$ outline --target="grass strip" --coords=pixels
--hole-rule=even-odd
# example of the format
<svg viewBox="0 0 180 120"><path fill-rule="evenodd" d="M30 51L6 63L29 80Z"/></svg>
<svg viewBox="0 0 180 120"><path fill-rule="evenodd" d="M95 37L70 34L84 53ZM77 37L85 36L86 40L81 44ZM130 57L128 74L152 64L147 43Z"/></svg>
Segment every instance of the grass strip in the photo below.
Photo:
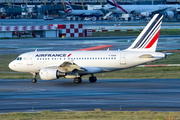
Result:
<svg viewBox="0 0 180 120"><path fill-rule="evenodd" d="M180 76L180 67L148 67L144 68L138 67L133 67L135 68L126 69L117 71L101 73L97 74L94 75L99 79L101 78L102 79L139 79L162 78L179 78ZM32 75L28 73L24 73L14 72L13 73L9 72L2 72L1 74L0 72L1 79L31 79L32 77ZM83 80L85 77L85 79L89 78L89 75L85 76L83 76ZM40 78L38 77L37 77L38 79Z"/></svg>
<svg viewBox="0 0 180 120"><path fill-rule="evenodd" d="M170 117L170 120L179 120L180 118L180 112L159 112L143 111L139 111L135 112L131 111L87 111L83 112L81 111L73 112L75 111L63 112L59 112L45 111L41 111L43 112L29 113L12 113L0 114L0 116L2 120L168 120Z"/></svg>
<svg viewBox="0 0 180 120"><path fill-rule="evenodd" d="M111 31L107 32L93 32L93 37L108 37L123 36L137 36L142 32L140 31ZM161 29L161 31L160 35L180 35L180 29Z"/></svg>

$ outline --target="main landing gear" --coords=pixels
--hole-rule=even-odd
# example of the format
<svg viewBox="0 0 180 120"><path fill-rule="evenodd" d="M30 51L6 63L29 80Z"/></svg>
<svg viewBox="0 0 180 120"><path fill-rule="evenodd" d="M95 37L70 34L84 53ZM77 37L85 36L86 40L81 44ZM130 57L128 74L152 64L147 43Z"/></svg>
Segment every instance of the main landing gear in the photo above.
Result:
<svg viewBox="0 0 180 120"><path fill-rule="evenodd" d="M92 83L97 81L97 78L95 76L91 76L90 78L89 76L89 81Z"/></svg>
<svg viewBox="0 0 180 120"><path fill-rule="evenodd" d="M82 82L82 78L80 77L76 77L78 78L74 78L74 83L76 83L77 84ZM89 81L92 83L97 81L97 78L96 77L92 75L93 76L89 77Z"/></svg>

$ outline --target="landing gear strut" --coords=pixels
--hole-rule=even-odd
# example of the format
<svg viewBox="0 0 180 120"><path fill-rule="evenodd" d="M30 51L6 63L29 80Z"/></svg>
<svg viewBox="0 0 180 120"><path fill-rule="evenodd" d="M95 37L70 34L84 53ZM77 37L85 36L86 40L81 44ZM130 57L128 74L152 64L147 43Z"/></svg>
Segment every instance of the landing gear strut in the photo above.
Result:
<svg viewBox="0 0 180 120"><path fill-rule="evenodd" d="M77 83L75 84L80 83L82 82L82 81L81 77L76 77L78 78L74 78L74 83Z"/></svg>
<svg viewBox="0 0 180 120"><path fill-rule="evenodd" d="M93 76L89 77L89 81L92 83L97 81L97 78L96 77L92 75Z"/></svg>
<svg viewBox="0 0 180 120"><path fill-rule="evenodd" d="M36 75L37 77L37 73L32 73L33 76L32 83L36 83L37 82Z"/></svg>

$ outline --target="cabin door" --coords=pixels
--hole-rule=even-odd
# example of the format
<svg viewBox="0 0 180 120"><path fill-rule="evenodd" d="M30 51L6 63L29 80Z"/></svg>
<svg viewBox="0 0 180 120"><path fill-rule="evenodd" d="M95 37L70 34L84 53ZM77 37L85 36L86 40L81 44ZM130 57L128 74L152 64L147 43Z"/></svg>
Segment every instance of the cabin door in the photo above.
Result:
<svg viewBox="0 0 180 120"><path fill-rule="evenodd" d="M121 53L120 56L120 65L126 65L126 54L125 53Z"/></svg>
<svg viewBox="0 0 180 120"><path fill-rule="evenodd" d="M33 65L33 54L29 54L31 55L28 55L27 61L27 65Z"/></svg>

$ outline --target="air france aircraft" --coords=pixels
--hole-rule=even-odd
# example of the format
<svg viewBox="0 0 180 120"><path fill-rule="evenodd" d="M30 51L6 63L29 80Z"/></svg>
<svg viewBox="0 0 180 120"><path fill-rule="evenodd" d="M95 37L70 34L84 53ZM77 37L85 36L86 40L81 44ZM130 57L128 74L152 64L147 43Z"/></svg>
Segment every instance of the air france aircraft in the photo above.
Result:
<svg viewBox="0 0 180 120"><path fill-rule="evenodd" d="M35 76L39 73L40 78L43 80L52 80L57 79L60 77L64 77L70 79L74 79L74 83L81 83L82 81L81 76L89 74L91 75L89 79L90 82L96 82L97 78L94 75L94 73L98 73L105 72L120 70L133 67L142 64L164 58L166 57L166 53L156 52L156 48L160 31L163 15L159 14L156 14L132 44L129 48L121 51L120 50L112 51L114 50L104 51L38 51L28 52L20 55L13 61L9 64L9 68L15 71L22 72L32 73L33 77L32 82L34 83L37 81Z"/></svg>
<svg viewBox="0 0 180 120"><path fill-rule="evenodd" d="M79 16L83 17L92 16L103 16L104 15L102 11L100 10L73 10L73 9L67 0L65 1L66 9L65 11L58 11L61 13L69 15Z"/></svg>

